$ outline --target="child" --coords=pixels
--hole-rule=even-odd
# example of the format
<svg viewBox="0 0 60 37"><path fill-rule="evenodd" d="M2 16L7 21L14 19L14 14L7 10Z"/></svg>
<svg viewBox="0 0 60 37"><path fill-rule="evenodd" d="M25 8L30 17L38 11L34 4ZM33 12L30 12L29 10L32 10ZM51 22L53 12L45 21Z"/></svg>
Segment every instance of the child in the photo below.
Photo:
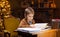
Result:
<svg viewBox="0 0 60 37"><path fill-rule="evenodd" d="M22 28L27 27L32 27L29 25L34 25L35 22L33 18L34 16L34 10L30 7L29 7L25 9L25 15L24 13L25 18L21 20L20 25L19 23L19 27L24 27Z"/></svg>

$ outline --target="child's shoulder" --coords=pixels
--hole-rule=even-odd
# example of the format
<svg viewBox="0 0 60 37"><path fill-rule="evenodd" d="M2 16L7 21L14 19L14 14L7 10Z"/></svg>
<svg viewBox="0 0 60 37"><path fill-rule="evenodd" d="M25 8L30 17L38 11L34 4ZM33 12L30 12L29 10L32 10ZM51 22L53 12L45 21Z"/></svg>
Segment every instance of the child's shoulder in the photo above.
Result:
<svg viewBox="0 0 60 37"><path fill-rule="evenodd" d="M24 17L21 21L24 22L26 21Z"/></svg>

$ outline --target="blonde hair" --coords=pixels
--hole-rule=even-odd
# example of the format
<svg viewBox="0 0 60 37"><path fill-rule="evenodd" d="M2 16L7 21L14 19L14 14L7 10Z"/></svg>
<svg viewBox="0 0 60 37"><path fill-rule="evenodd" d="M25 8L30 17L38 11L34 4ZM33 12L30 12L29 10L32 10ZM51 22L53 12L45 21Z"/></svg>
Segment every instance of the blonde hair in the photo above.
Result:
<svg viewBox="0 0 60 37"><path fill-rule="evenodd" d="M25 9L25 15L24 13L25 18L28 14L34 14L34 9L30 7L29 7Z"/></svg>

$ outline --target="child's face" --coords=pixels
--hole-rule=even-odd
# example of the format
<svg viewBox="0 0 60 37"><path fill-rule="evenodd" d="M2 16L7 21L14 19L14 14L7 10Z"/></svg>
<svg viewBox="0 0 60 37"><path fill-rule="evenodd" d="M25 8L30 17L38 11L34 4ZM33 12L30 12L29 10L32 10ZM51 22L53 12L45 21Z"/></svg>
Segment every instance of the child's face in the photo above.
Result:
<svg viewBox="0 0 60 37"><path fill-rule="evenodd" d="M35 14L28 14L27 16L27 20L31 21L33 19L34 15Z"/></svg>

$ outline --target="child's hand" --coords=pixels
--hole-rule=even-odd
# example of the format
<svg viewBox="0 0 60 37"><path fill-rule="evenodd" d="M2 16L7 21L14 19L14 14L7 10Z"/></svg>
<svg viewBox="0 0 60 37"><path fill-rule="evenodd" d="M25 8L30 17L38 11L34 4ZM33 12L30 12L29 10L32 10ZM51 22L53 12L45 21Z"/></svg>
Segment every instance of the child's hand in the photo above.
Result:
<svg viewBox="0 0 60 37"><path fill-rule="evenodd" d="M31 28L35 28L35 25L30 25Z"/></svg>

